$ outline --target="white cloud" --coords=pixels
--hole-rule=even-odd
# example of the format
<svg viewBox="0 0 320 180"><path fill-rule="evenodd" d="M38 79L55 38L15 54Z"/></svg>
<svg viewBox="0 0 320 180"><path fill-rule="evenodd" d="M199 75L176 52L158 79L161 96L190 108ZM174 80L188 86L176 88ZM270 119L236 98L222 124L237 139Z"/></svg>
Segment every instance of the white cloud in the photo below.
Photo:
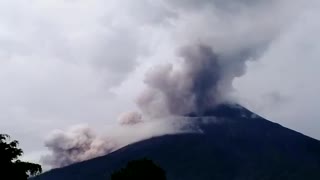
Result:
<svg viewBox="0 0 320 180"><path fill-rule="evenodd" d="M43 137L51 130L86 122L101 132L105 127L114 124L119 114L135 109L134 100L143 87L144 72L151 66L171 62L177 59L175 52L177 47L193 42L205 42L213 46L218 53L231 51L241 48L263 45L268 41L272 42L267 51L256 61L249 64L247 75L235 82L235 87L242 102L274 120L311 135L320 138L319 129L320 123L316 121L320 116L317 111L319 86L315 79L319 74L318 69L319 46L316 40L320 27L318 21L320 5L315 1L290 0L267 1L203 0L174 1L162 0L157 1L143 0L136 2L129 0L13 0L1 0L0 6L0 132L5 132L20 140L24 149L34 157L34 151L43 151ZM299 15L306 6L312 7L301 16Z"/></svg>
<svg viewBox="0 0 320 180"><path fill-rule="evenodd" d="M320 23L318 22L320 3L314 3L312 7L307 9L288 30L283 36L273 42L269 49L265 53L260 60L249 64L248 71L246 75L236 81L235 84L238 90L238 95L242 100L242 102L257 112L274 121L316 138L320 139L319 129L320 127L320 115L317 109L320 105L319 93L320 87L317 78L320 73L318 69L320 64L319 60L320 54L320 44L317 40L319 37ZM267 96L271 94L278 96L273 102L271 97Z"/></svg>

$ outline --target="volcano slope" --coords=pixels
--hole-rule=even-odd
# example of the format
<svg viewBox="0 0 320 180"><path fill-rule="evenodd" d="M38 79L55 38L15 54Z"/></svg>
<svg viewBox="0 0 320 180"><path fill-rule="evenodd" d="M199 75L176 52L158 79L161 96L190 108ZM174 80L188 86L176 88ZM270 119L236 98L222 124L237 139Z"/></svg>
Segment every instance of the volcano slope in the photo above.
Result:
<svg viewBox="0 0 320 180"><path fill-rule="evenodd" d="M193 117L195 123L194 125L200 132L172 135L167 135L153 138L132 144L105 156L79 163L66 167L49 171L33 179L36 180L105 180L109 179L111 173L120 168L125 166L128 161L145 157L151 159L165 170L169 180L260 180L299 180L303 179L310 180L320 180L320 142L316 140L284 127L280 125L266 120L238 105L221 105L211 110L206 112L201 117L191 114L188 116Z"/></svg>

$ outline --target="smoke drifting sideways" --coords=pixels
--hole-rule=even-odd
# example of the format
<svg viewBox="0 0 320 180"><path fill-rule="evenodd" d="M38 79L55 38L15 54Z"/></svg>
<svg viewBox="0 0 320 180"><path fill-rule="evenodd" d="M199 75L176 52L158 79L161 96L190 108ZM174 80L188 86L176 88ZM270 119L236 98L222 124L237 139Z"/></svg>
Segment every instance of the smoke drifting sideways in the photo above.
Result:
<svg viewBox="0 0 320 180"><path fill-rule="evenodd" d="M124 126L130 126L138 124L143 122L143 121L142 117L143 118L141 114L137 112L129 112L122 114L119 119L119 123Z"/></svg>
<svg viewBox="0 0 320 180"><path fill-rule="evenodd" d="M45 146L51 151L51 155L44 156L41 160L44 164L49 164L53 168L57 168L69 165L73 163L82 161L96 157L100 155L103 155L112 151L118 146L112 141L107 140L107 138L99 138L95 133L95 132L88 127L83 125L73 127L67 131L57 131L53 132L47 140Z"/></svg>
<svg viewBox="0 0 320 180"><path fill-rule="evenodd" d="M107 133L110 137L102 136L98 135L94 130L87 125L76 125L66 130L57 130L49 134L48 138L45 141L45 145L50 152L48 155L41 157L40 162L45 165L51 168L58 168L70 165L77 162L80 162L110 153L122 147L123 146L136 141L141 140L153 133L147 131L157 132L144 125L139 129L145 129L143 130L149 133L146 134L141 134L135 132L135 125L139 125L143 122L142 119L142 115L136 112L128 112L121 115L118 121L119 127L112 128L119 132L111 132ZM161 131L164 132L163 128ZM127 136L122 136L125 134ZM109 135L114 135L112 137Z"/></svg>
<svg viewBox="0 0 320 180"><path fill-rule="evenodd" d="M153 137L160 136L164 134L174 134L190 132L189 124L184 118L172 117L168 117L151 122L149 121L143 121L139 118L143 117L135 112L124 113L120 118L118 125L114 125L106 130L107 133L99 134L93 129L86 125L78 125L66 130L59 130L55 131L49 135L45 142L45 146L49 149L50 153L42 157L40 161L42 164L49 168L59 168L108 154L129 144Z"/></svg>

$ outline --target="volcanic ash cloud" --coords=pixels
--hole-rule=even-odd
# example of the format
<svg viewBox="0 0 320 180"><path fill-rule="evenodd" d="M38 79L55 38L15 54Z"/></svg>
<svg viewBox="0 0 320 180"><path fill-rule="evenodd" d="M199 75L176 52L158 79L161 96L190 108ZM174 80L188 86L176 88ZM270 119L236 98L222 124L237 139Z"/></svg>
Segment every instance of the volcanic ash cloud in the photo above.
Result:
<svg viewBox="0 0 320 180"><path fill-rule="evenodd" d="M207 110L225 101L229 91L232 91L232 80L244 71L245 63L244 57L217 55L211 47L207 45L200 44L182 47L179 51L179 61L175 64L160 65L153 68L146 74L145 84L147 85L147 89L140 95L137 101L138 105L144 113L152 116L175 115L184 115L188 113L196 113L200 115L204 113ZM229 59L234 57L233 61Z"/></svg>
<svg viewBox="0 0 320 180"><path fill-rule="evenodd" d="M112 141L105 138L101 138L97 136L93 130L86 126L76 126L66 131L56 131L52 133L46 141L45 145L52 153L42 158L42 163L49 165L54 168L66 166L72 164L76 162L80 162L86 160L91 159L95 157L110 153L117 148L117 145Z"/></svg>

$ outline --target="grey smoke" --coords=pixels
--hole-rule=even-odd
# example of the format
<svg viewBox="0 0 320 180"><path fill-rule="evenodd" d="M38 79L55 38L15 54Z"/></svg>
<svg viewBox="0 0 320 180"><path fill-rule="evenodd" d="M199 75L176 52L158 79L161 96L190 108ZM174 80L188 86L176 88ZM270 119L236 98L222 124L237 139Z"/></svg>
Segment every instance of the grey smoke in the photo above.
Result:
<svg viewBox="0 0 320 180"><path fill-rule="evenodd" d="M120 125L127 126L135 125L143 122L142 115L140 113L136 112L128 112L123 114L122 114L119 119L119 121Z"/></svg>
<svg viewBox="0 0 320 180"><path fill-rule="evenodd" d="M202 44L198 45L196 45L182 47L179 51L180 60L177 67L171 64L168 65L158 66L150 70L146 75L145 84L147 85L148 89L139 96L137 103L144 113L156 116L160 116L166 113L173 115L185 115L188 113L196 113L200 115L204 113L208 109L212 108L221 103L228 101L227 96L229 91L232 91L232 82L235 77L240 76L245 72L245 62L257 52L256 48L252 48L251 52L241 53L234 52L234 55L217 55L210 46Z"/></svg>
<svg viewBox="0 0 320 180"><path fill-rule="evenodd" d="M201 113L202 110L214 105L217 100L215 98L219 95L218 85L221 74L217 55L213 52L211 48L203 45L190 47L183 48L180 53L182 58L181 69L177 70L176 71L172 65L158 67L147 74L145 82L152 90L154 92L153 97L163 98L164 106L167 107L170 114L182 115L192 111ZM142 94L138 101L138 105L142 110L148 107L152 108L152 104L158 99L154 98L145 98L146 94Z"/></svg>
<svg viewBox="0 0 320 180"><path fill-rule="evenodd" d="M51 167L52 168L57 168L67 166L74 163L79 162L90 159L107 154L125 145L129 142L133 142L137 139L139 140L146 136L144 135L136 135L133 133L131 138L122 138L117 135L119 137L103 137L96 134L94 130L89 127L85 125L78 125L66 130L57 130L52 133L48 137L45 142L45 146L50 150L50 154L42 157L41 160L42 163ZM119 119L119 125L126 127L133 127L134 125L138 125L143 122L141 114L134 112L123 113ZM132 129L127 129L128 134ZM117 133L110 133L115 135Z"/></svg>
<svg viewBox="0 0 320 180"><path fill-rule="evenodd" d="M74 163L86 160L109 153L118 148L114 141L112 141L106 138L102 138L97 136L93 130L86 126L76 126L67 131L57 131L51 134L49 138L46 140L45 145L52 153L42 158L42 163L49 165L54 168L66 166Z"/></svg>
<svg viewBox="0 0 320 180"><path fill-rule="evenodd" d="M85 125L75 126L69 129L56 131L50 134L45 143L46 147L49 149L50 153L41 158L41 163L51 168L57 168L67 166L72 164L108 154L116 150L129 144L143 140L148 138L165 134L187 133L189 124L183 118L171 117L167 117L161 120L152 122L148 121L131 121L133 120L137 120L141 117L138 113L126 113L121 120L128 120L130 121L125 123L121 121L119 126L112 126L108 129L105 130L109 132L103 134L103 136L98 135L94 130ZM185 127L184 129L180 129L180 127Z"/></svg>

